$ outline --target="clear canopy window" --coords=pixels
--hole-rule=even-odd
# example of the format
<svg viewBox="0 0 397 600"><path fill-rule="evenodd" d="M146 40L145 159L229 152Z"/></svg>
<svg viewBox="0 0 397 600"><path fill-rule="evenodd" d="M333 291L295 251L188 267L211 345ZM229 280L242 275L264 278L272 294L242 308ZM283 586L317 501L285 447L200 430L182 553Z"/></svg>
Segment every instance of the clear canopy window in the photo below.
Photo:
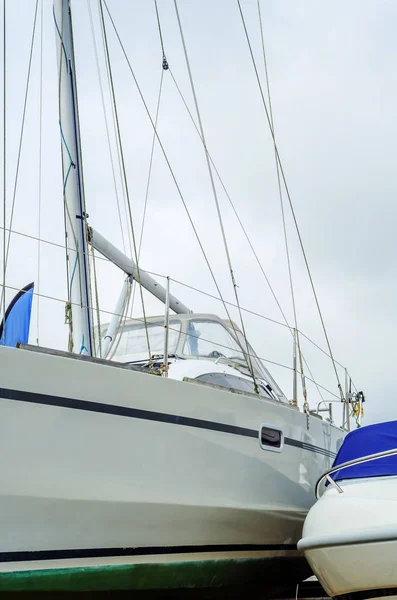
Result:
<svg viewBox="0 0 397 600"><path fill-rule="evenodd" d="M192 320L188 323L183 351L184 355L215 358L219 357L223 357L245 361L241 348L224 326L215 321Z"/></svg>
<svg viewBox="0 0 397 600"><path fill-rule="evenodd" d="M144 323L140 323L125 330L122 334L116 353L117 356L132 355L136 355L143 358L149 356L148 343L147 338L149 338L150 351L150 355L163 355L164 349L164 336L165 334L164 325L159 323L147 323L147 331ZM168 350L169 354L175 354L181 329L181 323L172 321L169 325Z"/></svg>

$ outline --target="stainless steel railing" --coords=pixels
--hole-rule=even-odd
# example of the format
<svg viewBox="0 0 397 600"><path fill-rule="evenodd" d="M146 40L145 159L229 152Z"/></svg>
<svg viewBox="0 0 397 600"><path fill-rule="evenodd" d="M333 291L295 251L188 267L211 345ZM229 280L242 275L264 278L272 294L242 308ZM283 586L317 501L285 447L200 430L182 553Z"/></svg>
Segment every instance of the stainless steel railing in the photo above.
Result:
<svg viewBox="0 0 397 600"><path fill-rule="evenodd" d="M363 463L393 455L397 455L397 448L392 449L384 451L370 455L365 456L354 459L333 467L326 471L319 479L316 484L315 490L316 498L319 499L320 495L319 489L321 484L326 479L339 493L343 493L342 489L338 483L332 479L331 474L335 472L338 472L343 469Z"/></svg>

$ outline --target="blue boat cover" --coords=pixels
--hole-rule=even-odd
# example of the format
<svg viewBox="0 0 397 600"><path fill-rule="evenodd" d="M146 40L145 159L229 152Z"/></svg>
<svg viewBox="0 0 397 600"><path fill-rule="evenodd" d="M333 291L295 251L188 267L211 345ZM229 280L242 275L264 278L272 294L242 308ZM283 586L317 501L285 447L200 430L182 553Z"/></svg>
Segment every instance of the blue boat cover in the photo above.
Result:
<svg viewBox="0 0 397 600"><path fill-rule="evenodd" d="M0 325L0 345L15 347L18 342L28 343L33 293L34 284L31 283L18 292L8 307L3 320Z"/></svg>
<svg viewBox="0 0 397 600"><path fill-rule="evenodd" d="M346 437L334 461L334 466L362 457L388 450L397 449L397 421L390 421L377 424L365 426L357 429L349 433ZM336 480L382 476L397 475L397 454L349 467L333 474L332 478Z"/></svg>

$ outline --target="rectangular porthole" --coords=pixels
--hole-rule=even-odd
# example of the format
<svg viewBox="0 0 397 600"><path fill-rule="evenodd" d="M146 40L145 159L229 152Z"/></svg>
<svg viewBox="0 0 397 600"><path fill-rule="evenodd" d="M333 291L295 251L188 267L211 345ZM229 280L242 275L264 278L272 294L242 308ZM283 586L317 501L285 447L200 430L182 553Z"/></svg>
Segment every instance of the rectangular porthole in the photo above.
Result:
<svg viewBox="0 0 397 600"><path fill-rule="evenodd" d="M261 447L265 450L268 450L276 452L281 452L283 448L283 444L284 440L282 431L274 426L267 424L262 424L260 428L260 434L259 438Z"/></svg>

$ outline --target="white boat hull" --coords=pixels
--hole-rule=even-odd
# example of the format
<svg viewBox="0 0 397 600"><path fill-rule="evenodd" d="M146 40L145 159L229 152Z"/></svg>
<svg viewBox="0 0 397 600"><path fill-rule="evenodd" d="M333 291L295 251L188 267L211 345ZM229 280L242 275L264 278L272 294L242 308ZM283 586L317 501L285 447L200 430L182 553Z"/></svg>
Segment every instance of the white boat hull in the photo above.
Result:
<svg viewBox="0 0 397 600"><path fill-rule="evenodd" d="M338 428L311 417L308 430L306 416L288 405L196 384L173 380L90 361L3 347L0 351L0 452L7 460L1 462L0 513L0 577L11 573L124 565L223 561L271 560L270 577L284 560L290 565L291 579L297 581L306 574L306 567L296 548L306 513L314 501L313 485L320 475L329 465L344 435ZM263 422L283 429L284 447L282 452L265 451L259 444L258 431ZM283 580L288 583L288 573L283 572Z"/></svg>
<svg viewBox="0 0 397 600"><path fill-rule="evenodd" d="M330 486L310 511L305 522L302 539L298 546L304 553L314 572L327 593L333 597L354 600L397 597L397 568L396 564L397 540L397 478L392 476L341 481L342 494Z"/></svg>

